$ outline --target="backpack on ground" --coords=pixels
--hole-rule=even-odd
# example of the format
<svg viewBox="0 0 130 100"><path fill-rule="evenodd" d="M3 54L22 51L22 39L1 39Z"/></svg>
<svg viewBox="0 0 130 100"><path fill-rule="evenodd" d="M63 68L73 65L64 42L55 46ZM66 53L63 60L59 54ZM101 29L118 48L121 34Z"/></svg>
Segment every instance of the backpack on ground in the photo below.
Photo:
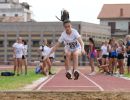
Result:
<svg viewBox="0 0 130 100"><path fill-rule="evenodd" d="M1 76L13 76L16 75L12 72L1 72Z"/></svg>
<svg viewBox="0 0 130 100"><path fill-rule="evenodd" d="M38 74L40 74L42 72L42 68L41 68L40 64L38 64L35 69L35 73Z"/></svg>

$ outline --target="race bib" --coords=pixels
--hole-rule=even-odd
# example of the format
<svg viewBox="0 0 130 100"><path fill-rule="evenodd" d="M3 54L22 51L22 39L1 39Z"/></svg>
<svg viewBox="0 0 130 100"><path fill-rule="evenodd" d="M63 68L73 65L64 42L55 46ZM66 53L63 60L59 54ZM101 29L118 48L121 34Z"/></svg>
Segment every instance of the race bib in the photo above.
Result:
<svg viewBox="0 0 130 100"><path fill-rule="evenodd" d="M66 43L69 45L70 49L72 49L76 48L78 44L76 40L75 42Z"/></svg>

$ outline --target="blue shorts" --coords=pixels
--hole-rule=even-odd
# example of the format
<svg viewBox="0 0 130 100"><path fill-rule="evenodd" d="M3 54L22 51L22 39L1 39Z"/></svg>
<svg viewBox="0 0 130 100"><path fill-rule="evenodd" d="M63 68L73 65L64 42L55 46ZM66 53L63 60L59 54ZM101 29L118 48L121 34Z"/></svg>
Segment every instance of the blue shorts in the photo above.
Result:
<svg viewBox="0 0 130 100"><path fill-rule="evenodd" d="M95 57L94 53L91 53L90 56L90 58L94 59Z"/></svg>
<svg viewBox="0 0 130 100"><path fill-rule="evenodd" d="M117 58L118 55L116 51L112 51L114 52L111 52L109 57L112 58Z"/></svg>

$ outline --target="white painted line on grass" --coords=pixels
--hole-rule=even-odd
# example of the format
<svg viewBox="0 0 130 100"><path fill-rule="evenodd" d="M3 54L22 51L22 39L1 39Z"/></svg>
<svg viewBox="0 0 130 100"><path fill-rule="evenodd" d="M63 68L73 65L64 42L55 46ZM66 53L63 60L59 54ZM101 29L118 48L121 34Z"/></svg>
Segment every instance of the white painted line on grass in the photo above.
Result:
<svg viewBox="0 0 130 100"><path fill-rule="evenodd" d="M104 89L98 84L83 74L84 73L78 72L88 80L98 87L100 90L100 91L104 91Z"/></svg>

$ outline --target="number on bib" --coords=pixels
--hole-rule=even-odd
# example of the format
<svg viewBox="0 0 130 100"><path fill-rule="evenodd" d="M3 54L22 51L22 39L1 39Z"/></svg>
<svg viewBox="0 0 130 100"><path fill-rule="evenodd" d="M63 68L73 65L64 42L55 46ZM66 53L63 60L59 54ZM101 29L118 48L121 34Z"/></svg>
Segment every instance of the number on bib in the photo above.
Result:
<svg viewBox="0 0 130 100"><path fill-rule="evenodd" d="M75 42L68 43L68 44L71 50L72 49L73 49L77 47L77 41Z"/></svg>

